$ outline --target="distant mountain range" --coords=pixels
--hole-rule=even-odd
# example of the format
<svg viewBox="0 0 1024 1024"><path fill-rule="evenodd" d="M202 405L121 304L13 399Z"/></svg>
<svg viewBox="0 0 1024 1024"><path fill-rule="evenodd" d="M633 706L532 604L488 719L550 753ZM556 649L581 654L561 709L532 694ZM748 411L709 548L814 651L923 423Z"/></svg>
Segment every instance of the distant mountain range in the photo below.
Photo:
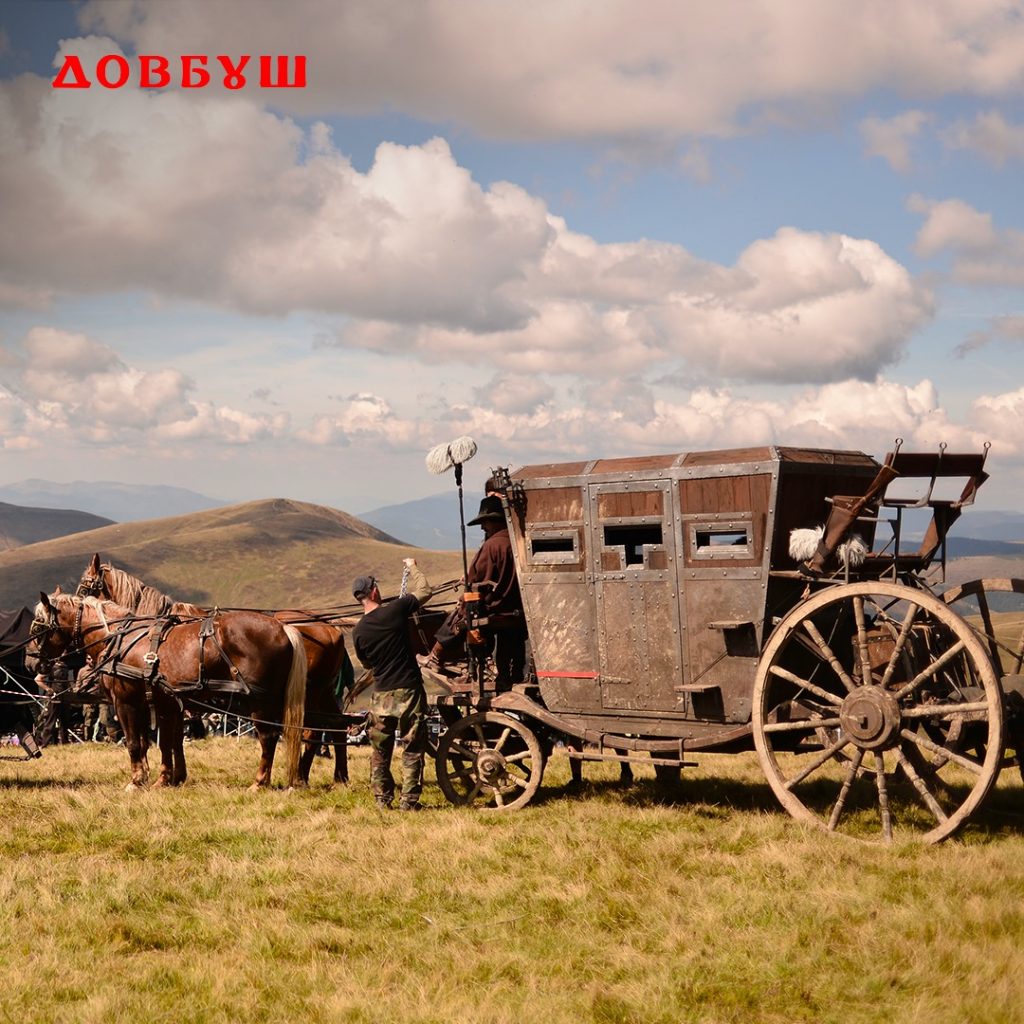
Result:
<svg viewBox="0 0 1024 1024"><path fill-rule="evenodd" d="M29 479L0 486L0 501L22 506L51 509L73 509L91 513L115 522L127 522L185 514L220 507L227 503L184 488L162 485L127 484L113 481L76 481L68 483L58 483L41 479Z"/></svg>
<svg viewBox="0 0 1024 1024"><path fill-rule="evenodd" d="M968 509L954 526L952 533L982 540L1009 541L1024 542L1024 514L1004 511L984 511Z"/></svg>
<svg viewBox="0 0 1024 1024"><path fill-rule="evenodd" d="M225 502L185 488L162 485L127 484L109 481L60 483L39 479L31 479L0 486L0 502L37 508L81 510L117 522L128 522L179 515L223 507ZM460 550L461 544L457 490L453 486L450 490L424 498L379 507L359 514L361 520L408 544L432 550ZM967 541L1024 542L1024 514L1005 511L978 511L970 507L953 527L950 538L951 545L961 545ZM465 520L476 516L482 495L475 489L465 493ZM908 514L904 535L905 540L920 539L924 524L917 525ZM467 546L472 550L479 546L483 536L477 527L468 527ZM962 554L1001 553L996 549L976 549Z"/></svg>
<svg viewBox="0 0 1024 1024"><path fill-rule="evenodd" d="M405 557L414 556L432 583L438 584L461 576L461 558L455 552L429 552L403 545L389 535L345 512L307 503L282 499L269 499L143 522L115 524L0 552L0 609L35 604L40 590L51 592L56 585L73 589L94 552L175 598L212 606L274 608L297 606L319 608L354 607L350 586L355 576L370 573L378 577L385 595L398 593Z"/></svg>
<svg viewBox="0 0 1024 1024"><path fill-rule="evenodd" d="M410 544L434 550L461 550L461 535L459 519L458 491L453 487L450 491L425 498L382 507L360 514L361 519ZM464 496L466 520L474 518L478 512L481 495L475 491ZM467 532L467 545L471 550L478 547L483 538L479 527L468 527Z"/></svg>

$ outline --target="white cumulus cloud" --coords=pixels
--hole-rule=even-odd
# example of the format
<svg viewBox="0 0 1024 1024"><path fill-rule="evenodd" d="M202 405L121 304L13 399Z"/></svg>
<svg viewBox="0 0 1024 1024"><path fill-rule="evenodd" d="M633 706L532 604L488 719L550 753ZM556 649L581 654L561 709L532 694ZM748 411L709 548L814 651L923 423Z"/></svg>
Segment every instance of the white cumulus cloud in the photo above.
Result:
<svg viewBox="0 0 1024 1024"><path fill-rule="evenodd" d="M908 206L914 212L923 214L926 218L915 240L915 249L922 256L928 258L948 252L953 258L953 279L960 283L976 285L992 285L1017 288L1024 286L1024 231L1012 228L997 228L993 223L991 214L979 211L964 201L957 199L934 201L915 195L909 201Z"/></svg>
<svg viewBox="0 0 1024 1024"><path fill-rule="evenodd" d="M115 350L85 334L39 326L28 331L15 350L5 375L6 389L1 391L3 416L0 422L7 443L24 447L29 438L40 444L48 441L146 445L162 439L199 439L227 443L247 443L283 434L290 424L286 414L258 415L193 399L194 383L178 370L167 368L149 371L125 364Z"/></svg>
<svg viewBox="0 0 1024 1024"><path fill-rule="evenodd" d="M506 4L443 0L390 4L385 17L378 0L301 0L285 5L265 0L176 0L175 4L98 0L83 7L81 23L149 53L220 53L228 43L235 53L306 54L309 68L307 89L275 91L274 103L304 114L400 111L433 121L459 121L484 136L524 139L566 138L655 143L697 135L731 135L769 118L818 117L822 106L878 89L924 98L954 93L996 97L1018 93L1024 81L1024 27L1017 4L997 0L866 0L852 5L842 0L796 0L768 5L758 0L654 2L640 12L631 0L606 0L600 4L523 2Z"/></svg>
<svg viewBox="0 0 1024 1024"><path fill-rule="evenodd" d="M952 149L965 149L978 152L995 166L1000 168L1010 162L1024 160L1024 124L1011 123L999 110L990 110L976 115L972 121L958 120L948 127L941 135L946 146Z"/></svg>
<svg viewBox="0 0 1024 1024"><path fill-rule="evenodd" d="M885 159L893 169L903 173L910 171L912 164L911 146L914 140L920 133L923 127L932 120L931 114L918 110L911 110L891 118L870 117L861 122L860 129L867 154Z"/></svg>

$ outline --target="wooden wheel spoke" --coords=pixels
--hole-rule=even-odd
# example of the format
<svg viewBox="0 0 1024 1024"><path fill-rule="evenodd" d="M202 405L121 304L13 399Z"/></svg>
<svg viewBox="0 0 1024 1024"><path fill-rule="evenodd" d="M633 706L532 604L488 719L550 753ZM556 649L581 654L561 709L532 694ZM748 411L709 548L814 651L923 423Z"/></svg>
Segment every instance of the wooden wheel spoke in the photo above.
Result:
<svg viewBox="0 0 1024 1024"><path fill-rule="evenodd" d="M919 609L919 605L911 603L901 625L894 647L880 684L883 688L888 685L894 673L911 631Z"/></svg>
<svg viewBox="0 0 1024 1024"><path fill-rule="evenodd" d="M934 705L920 705L916 707L903 710L901 716L903 720L917 720L924 719L947 720L951 717L988 711L990 705L986 702L967 702L961 703Z"/></svg>
<svg viewBox="0 0 1024 1024"><path fill-rule="evenodd" d="M980 775L985 767L979 763L934 742L919 732L903 729L899 735L924 749L941 756L957 764L976 775Z"/></svg>
<svg viewBox="0 0 1024 1024"><path fill-rule="evenodd" d="M1024 627L1016 643L1016 648L1010 652L1011 657L1014 663L1011 667L1011 674L1020 674L1024 660Z"/></svg>
<svg viewBox="0 0 1024 1024"><path fill-rule="evenodd" d="M516 754L510 755L505 757L506 764L511 764L520 763L529 759L532 757L532 752L527 749Z"/></svg>
<svg viewBox="0 0 1024 1024"><path fill-rule="evenodd" d="M495 800L498 807L504 807L505 803L504 797L500 788L495 786L493 791Z"/></svg>
<svg viewBox="0 0 1024 1024"><path fill-rule="evenodd" d="M508 771L505 776L512 784L522 789L526 788L528 780L523 778L516 774Z"/></svg>
<svg viewBox="0 0 1024 1024"><path fill-rule="evenodd" d="M802 689L814 694L824 701L835 706L840 706L843 702L842 698L814 684L779 666L773 665L770 669L770 673L798 686Z"/></svg>
<svg viewBox="0 0 1024 1024"><path fill-rule="evenodd" d="M480 780L476 780L474 785L465 798L465 803L468 804L472 803L475 798L479 795L483 788L483 784Z"/></svg>
<svg viewBox="0 0 1024 1024"><path fill-rule="evenodd" d="M479 744L481 748L486 748L487 743L482 726L478 723L473 723L473 729L478 739Z"/></svg>
<svg viewBox="0 0 1024 1024"><path fill-rule="evenodd" d="M506 727L493 747L494 750L500 752L511 734L513 730L509 727Z"/></svg>
<svg viewBox="0 0 1024 1024"><path fill-rule="evenodd" d="M763 733L778 733L782 732L811 731L820 728L834 728L842 726L840 718L813 718L795 721L771 723L766 723L762 728Z"/></svg>
<svg viewBox="0 0 1024 1024"><path fill-rule="evenodd" d="M884 765L884 759L880 752L874 753L876 783L883 834L886 841L891 843L893 837L892 832L892 823Z"/></svg>
<svg viewBox="0 0 1024 1024"><path fill-rule="evenodd" d="M467 760L475 760L475 753L462 746L458 741L453 741L449 748L450 752L459 756Z"/></svg>
<svg viewBox="0 0 1024 1024"><path fill-rule="evenodd" d="M947 650L939 658L932 662L913 679L893 695L899 700L914 692L923 683L933 676L950 661L964 650L965 644L964 640L960 640Z"/></svg>
<svg viewBox="0 0 1024 1024"><path fill-rule="evenodd" d="M976 594L978 605L984 628L984 635L988 643L991 657L995 665L1000 665L999 651L995 637L995 630L992 619L990 608L985 590L981 587Z"/></svg>
<svg viewBox="0 0 1024 1024"><path fill-rule="evenodd" d="M863 685L870 684L872 677L867 640L864 604L864 598L860 596L855 596L852 601L857 639L857 651L861 669L861 680Z"/></svg>
<svg viewBox="0 0 1024 1024"><path fill-rule="evenodd" d="M831 813L827 827L829 831L835 831L839 821L852 785L860 769L864 754L863 749L857 748L850 763L838 796Z"/></svg>
<svg viewBox="0 0 1024 1024"><path fill-rule="evenodd" d="M821 752L797 775L784 783L786 789L790 790L805 780L814 772L829 761L841 750L848 745L850 741L848 737L842 735L837 741L825 750Z"/></svg>
<svg viewBox="0 0 1024 1024"><path fill-rule="evenodd" d="M928 789L926 784L902 750L896 749L897 763L920 796L922 800L935 817L939 823L946 822L948 816L939 804L936 798Z"/></svg>
<svg viewBox="0 0 1024 1024"><path fill-rule="evenodd" d="M803 624L805 630L808 634L820 653L825 659L839 678L848 692L853 690L856 684L843 667L827 642L812 620L806 619Z"/></svg>

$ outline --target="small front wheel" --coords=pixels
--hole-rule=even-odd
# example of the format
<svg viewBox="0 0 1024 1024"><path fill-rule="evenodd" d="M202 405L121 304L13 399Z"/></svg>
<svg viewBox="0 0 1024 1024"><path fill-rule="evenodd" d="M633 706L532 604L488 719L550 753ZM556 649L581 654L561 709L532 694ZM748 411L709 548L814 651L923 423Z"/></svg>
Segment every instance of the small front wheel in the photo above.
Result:
<svg viewBox="0 0 1024 1024"><path fill-rule="evenodd" d="M475 803L484 808L511 810L525 806L536 793L543 773L544 759L540 744L534 733L519 720L503 713L490 711L471 714L459 719L440 737L436 758L436 771L438 783L446 798L453 804L468 806Z"/></svg>

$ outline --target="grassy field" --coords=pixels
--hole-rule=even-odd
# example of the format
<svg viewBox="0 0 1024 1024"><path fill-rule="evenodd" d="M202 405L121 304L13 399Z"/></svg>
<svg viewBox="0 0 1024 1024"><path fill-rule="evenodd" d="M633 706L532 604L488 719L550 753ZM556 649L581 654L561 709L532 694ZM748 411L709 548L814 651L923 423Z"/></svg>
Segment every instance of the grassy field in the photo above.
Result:
<svg viewBox="0 0 1024 1024"><path fill-rule="evenodd" d="M5 1021L277 1022L691 1022L1020 1022L1024 1005L1024 795L1017 772L1007 772L986 808L961 838L937 847L876 848L807 831L777 810L752 756L704 757L674 790L659 789L645 766L632 789L619 789L614 766L588 766L584 792L566 794L567 761L553 757L535 803L511 815L489 814L444 806L428 767L427 811L418 815L378 812L368 792L366 748L354 752L354 783L343 791L329 788L327 762L317 761L310 791L248 793L256 756L251 740L213 739L189 745L191 780L182 790L125 794L126 758L122 749L92 745L48 749L40 762L1 762L0 1003Z"/></svg>

